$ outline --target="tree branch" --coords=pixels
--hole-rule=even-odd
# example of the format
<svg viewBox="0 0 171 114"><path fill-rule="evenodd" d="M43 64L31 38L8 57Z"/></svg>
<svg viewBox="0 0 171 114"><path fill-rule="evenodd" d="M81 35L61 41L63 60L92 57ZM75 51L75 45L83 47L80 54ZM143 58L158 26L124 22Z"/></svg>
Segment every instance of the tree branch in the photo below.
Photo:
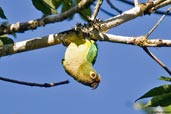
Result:
<svg viewBox="0 0 171 114"><path fill-rule="evenodd" d="M149 51L147 47L143 47L143 50L154 60L167 72L168 72L171 77L171 72L167 66L159 59L151 52ZM156 31L156 29L159 25L164 19L164 17L168 14L171 9L171 7L169 7L166 12L164 15L163 13L163 15L158 21L146 35L144 35L146 38L147 39L151 34L155 29Z"/></svg>
<svg viewBox="0 0 171 114"><path fill-rule="evenodd" d="M155 39L146 39L146 36L130 37L126 36L122 36L109 34L105 34L103 33L101 37L100 41L104 41L116 43L126 44L139 46L144 47L171 47L171 40Z"/></svg>
<svg viewBox="0 0 171 114"><path fill-rule="evenodd" d="M0 35L6 34L10 34L18 32L23 32L27 30L32 30L37 28L38 27L43 26L47 24L58 22L63 20L77 12L79 12L79 11L87 6L89 6L95 0L81 0L81 1L79 4L72 8L68 10L63 13L56 15L52 15L42 18L34 20L31 20L27 22L12 24L8 26L0 26ZM130 20L135 18L139 16L142 16L147 9L149 9L149 12L152 12L157 10L157 9L165 6L171 3L171 1L169 0L164 1L166 2L162 2L162 4L154 4L154 6L153 6L149 3L148 2L144 5L141 4L129 10L124 12L120 15L114 17L106 20L102 23L99 24L101 24L101 28L104 32L105 31L111 28L119 25ZM157 3L158 0L155 0L154 3ZM150 10L151 7L151 11Z"/></svg>
<svg viewBox="0 0 171 114"><path fill-rule="evenodd" d="M15 44L10 44L2 46L0 46L0 57L9 55L23 52L37 49L55 45L63 43L65 45L66 40L70 40L70 37L71 39L73 35L77 35L78 33L72 29L64 32L62 32L58 34L52 34L47 36L35 38L33 39L23 41L14 43Z"/></svg>
<svg viewBox="0 0 171 114"><path fill-rule="evenodd" d="M120 0L120 1L129 5L135 6L134 5L134 3L128 0ZM159 4L165 0L156 0L152 2L154 2L154 4ZM162 15L166 12L162 11L155 11L155 14L159 14ZM171 13L168 13L168 15L171 15Z"/></svg>
<svg viewBox="0 0 171 114"><path fill-rule="evenodd" d="M154 60L168 73L171 77L171 72L167 66L159 59L151 52L146 48L148 47L143 47L143 50Z"/></svg>
<svg viewBox="0 0 171 114"><path fill-rule="evenodd" d="M94 0L81 0L80 3L79 3L75 6L68 10L60 14L47 16L43 18L38 19L29 21L27 22L12 24L8 26L0 26L0 35L6 34L10 34L18 32L23 32L27 30L32 30L38 28L36 27L45 26L47 24L58 22L63 20L67 18L77 12L78 12L88 6L93 3Z"/></svg>
<svg viewBox="0 0 171 114"><path fill-rule="evenodd" d="M15 44L11 44L5 45L0 47L0 57L9 55L19 53L28 51L36 49L42 48L59 44L64 43L62 44L66 45L66 40L68 41L72 41L70 40L75 35L79 35L79 37L84 37L85 34L79 33L77 32L79 31L70 30L57 34L52 34L48 36L41 37L29 40L19 42L13 43ZM103 33L99 33L99 36L96 32L94 35L94 36L98 36L96 40L111 42L116 43L126 44L139 46L144 47L171 47L171 40L155 39L146 39L146 37L144 36L133 37L121 36L109 34Z"/></svg>
<svg viewBox="0 0 171 114"><path fill-rule="evenodd" d="M100 8L103 2L103 0L98 0L95 7L93 15L92 14L91 19L93 22L96 18Z"/></svg>
<svg viewBox="0 0 171 114"><path fill-rule="evenodd" d="M57 86L65 84L68 84L70 82L67 80L59 82L51 83L46 83L42 84L38 83L34 83L30 82L20 81L12 79L1 77L0 76L0 80L12 83L20 84L21 85L32 86L41 87L45 87L45 88Z"/></svg>
<svg viewBox="0 0 171 114"><path fill-rule="evenodd" d="M144 14L145 11L150 9L154 7L154 5L150 2L151 3L141 4L129 10L124 12L120 15L114 17L103 22L98 22L92 27L96 26L98 26L94 28L90 28L93 26L89 25L83 25L82 28L86 30L81 31L73 30L75 29L70 30L57 34L51 34L51 35L33 39L15 43L3 46L0 47L0 56L6 56L12 54L23 52L40 48L42 48L54 45L63 43L65 46L65 40L69 38L69 39L72 38L73 35L77 35L80 34L80 37L85 37L84 31L88 31L87 34L92 34L88 37L90 38L98 40L112 42L126 44L137 45L143 47L170 47L171 45L171 40L153 39L146 39L146 37L144 36L132 37L120 36L102 33L101 30L103 31L106 30L110 29L110 28L118 25ZM158 5L160 3L154 3ZM99 31L99 27L100 25L100 29Z"/></svg>
<svg viewBox="0 0 171 114"><path fill-rule="evenodd" d="M112 28L124 23L133 19L140 16L144 16L143 15L151 13L162 7L167 6L165 5L171 4L171 1L169 0L165 0L165 1L160 3L159 5L157 1L159 0L156 0L152 2L148 2L144 4L140 4L131 9L126 11L121 14L114 17L108 19L104 21L99 23L100 25L100 27L102 31L106 31Z"/></svg>
<svg viewBox="0 0 171 114"><path fill-rule="evenodd" d="M122 11L113 5L111 1L110 0L106 0L106 1L109 5L109 6L120 14L122 13Z"/></svg>
<svg viewBox="0 0 171 114"><path fill-rule="evenodd" d="M138 0L134 0L134 6L138 6L139 5Z"/></svg>
<svg viewBox="0 0 171 114"><path fill-rule="evenodd" d="M121 14L114 17L108 19L100 23L100 27L102 31L106 31L112 28L124 23L133 19L140 16L144 15L145 10L150 7L152 6L149 4L142 4L137 6L136 6L133 8L124 12Z"/></svg>

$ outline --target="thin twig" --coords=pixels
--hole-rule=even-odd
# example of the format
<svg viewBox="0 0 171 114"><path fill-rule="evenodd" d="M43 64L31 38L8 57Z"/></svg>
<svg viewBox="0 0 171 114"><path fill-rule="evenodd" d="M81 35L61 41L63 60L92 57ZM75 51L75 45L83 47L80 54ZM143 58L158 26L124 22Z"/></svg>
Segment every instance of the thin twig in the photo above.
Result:
<svg viewBox="0 0 171 114"><path fill-rule="evenodd" d="M91 19L93 22L95 20L101 6L103 2L103 0L98 0L94 10L93 16L92 14Z"/></svg>
<svg viewBox="0 0 171 114"><path fill-rule="evenodd" d="M101 11L109 16L114 17L112 16L117 16L115 14L111 13L112 12L105 10L107 9L101 8L100 9Z"/></svg>
<svg viewBox="0 0 171 114"><path fill-rule="evenodd" d="M167 66L159 59L151 52L149 51L147 47L143 47L143 50L154 60L167 72L171 75L171 71L170 71L168 67L167 69ZM167 11L165 13L158 21L153 27L145 36L147 39L151 34L158 26L162 21L167 14L168 14L171 9L171 7L169 7Z"/></svg>
<svg viewBox="0 0 171 114"><path fill-rule="evenodd" d="M149 51L147 47L143 47L143 50L154 60L167 72L171 75L171 71L170 71L168 67L167 69L167 66L158 58L151 52ZM165 13L164 15L163 13L163 15L158 21L152 28L145 36L147 39L151 34L158 26L163 20L166 15L168 14L171 9L171 7L169 7Z"/></svg>
<svg viewBox="0 0 171 114"><path fill-rule="evenodd" d="M122 12L122 11L113 5L110 0L106 0L106 1L110 6L111 8L117 11L117 12L121 14Z"/></svg>
<svg viewBox="0 0 171 114"><path fill-rule="evenodd" d="M70 82L67 80L59 82L49 83L39 84L41 83L34 83L30 82L20 81L12 79L1 77L0 76L0 80L4 81L18 84L23 85L30 86L43 87L47 88L48 87L52 87L65 84L68 84Z"/></svg>
<svg viewBox="0 0 171 114"><path fill-rule="evenodd" d="M167 66L160 60L151 52L146 48L148 47L143 47L143 50L154 60L168 73L171 77L171 70L170 72L169 68L167 68Z"/></svg>
<svg viewBox="0 0 171 114"><path fill-rule="evenodd" d="M166 15L170 12L171 8L171 6L170 6L165 13L164 15L163 13L163 15L153 27L146 35L147 39L151 34L158 26L163 20Z"/></svg>
<svg viewBox="0 0 171 114"><path fill-rule="evenodd" d="M138 6L139 2L138 4L138 0L134 0L134 6Z"/></svg>

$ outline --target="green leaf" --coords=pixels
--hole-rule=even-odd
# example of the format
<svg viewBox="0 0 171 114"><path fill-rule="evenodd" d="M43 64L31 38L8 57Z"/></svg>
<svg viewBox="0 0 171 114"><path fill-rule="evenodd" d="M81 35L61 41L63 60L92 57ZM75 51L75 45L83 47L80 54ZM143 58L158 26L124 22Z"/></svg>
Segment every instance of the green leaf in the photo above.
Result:
<svg viewBox="0 0 171 114"><path fill-rule="evenodd" d="M79 3L82 0L32 0L32 2L35 8L41 11L44 15L45 16L53 14L57 14L58 13L57 10L58 8L61 9L61 13L65 12L66 11L73 7L74 5ZM89 6L88 8L84 9L77 13L81 14L80 15L82 19L87 20L87 16L89 16L90 18L91 14L91 10ZM72 15L68 18L71 19L72 19L74 15Z"/></svg>
<svg viewBox="0 0 171 114"><path fill-rule="evenodd" d="M7 18L4 13L3 9L0 7L0 17L3 19L7 19Z"/></svg>
<svg viewBox="0 0 171 114"><path fill-rule="evenodd" d="M162 80L166 81L171 82L171 78L169 77L162 76L161 75L160 80Z"/></svg>
<svg viewBox="0 0 171 114"><path fill-rule="evenodd" d="M86 8L86 9L81 10L79 13L82 19L87 21L87 17L91 17L92 13L90 8Z"/></svg>
<svg viewBox="0 0 171 114"><path fill-rule="evenodd" d="M62 0L52 0L52 3L56 10L62 3Z"/></svg>
<svg viewBox="0 0 171 114"><path fill-rule="evenodd" d="M169 84L165 85L157 87L156 87L152 89L136 100L136 101L144 98L152 97L164 94L169 93L171 93L171 85Z"/></svg>
<svg viewBox="0 0 171 114"><path fill-rule="evenodd" d="M10 38L9 38L5 35L4 35L0 37L0 46L6 45L9 44L13 44L15 42Z"/></svg>
<svg viewBox="0 0 171 114"><path fill-rule="evenodd" d="M44 15L45 16L53 14L57 14L57 10L56 9L57 6L54 5L57 5L54 0L32 0L32 2L36 9L40 10ZM57 3L57 0L56 1Z"/></svg>
<svg viewBox="0 0 171 114"><path fill-rule="evenodd" d="M151 107L162 106L163 107L171 105L171 92L169 93L168 93L161 95L156 96L151 99L145 106L146 107Z"/></svg>
<svg viewBox="0 0 171 114"><path fill-rule="evenodd" d="M73 7L73 3L72 0L63 0L62 7L61 13L62 11L62 13L68 10ZM68 18L71 19L73 18L73 15L72 15Z"/></svg>
<svg viewBox="0 0 171 114"><path fill-rule="evenodd" d="M72 0L63 0L63 3L62 12L64 12L68 10L72 7Z"/></svg>
<svg viewBox="0 0 171 114"><path fill-rule="evenodd" d="M84 9L79 12L79 14L83 20L87 21L87 17L91 17L92 13L92 11L90 7L88 7ZM77 5L81 0L76 0Z"/></svg>

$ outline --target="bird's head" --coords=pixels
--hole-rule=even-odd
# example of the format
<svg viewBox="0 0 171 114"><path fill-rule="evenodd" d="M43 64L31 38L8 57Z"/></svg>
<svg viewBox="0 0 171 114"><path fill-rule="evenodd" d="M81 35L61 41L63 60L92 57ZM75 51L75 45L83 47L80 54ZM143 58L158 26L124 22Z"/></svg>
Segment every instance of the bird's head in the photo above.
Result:
<svg viewBox="0 0 171 114"><path fill-rule="evenodd" d="M88 63L82 63L84 64L80 65L79 69L80 69L78 73L79 78L75 80L77 80L79 82L92 88L95 89L97 88L100 82L100 74L97 73L93 67L91 63L87 62Z"/></svg>

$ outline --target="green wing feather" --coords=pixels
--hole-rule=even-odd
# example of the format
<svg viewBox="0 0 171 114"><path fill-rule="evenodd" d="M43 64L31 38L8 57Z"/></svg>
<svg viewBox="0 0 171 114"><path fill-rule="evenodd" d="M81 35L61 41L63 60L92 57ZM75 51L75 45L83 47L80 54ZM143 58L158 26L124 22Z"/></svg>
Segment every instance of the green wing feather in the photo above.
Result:
<svg viewBox="0 0 171 114"><path fill-rule="evenodd" d="M91 47L90 47L87 55L87 59L90 63L94 64L96 60L98 51L97 43L96 45L95 41L91 40Z"/></svg>

